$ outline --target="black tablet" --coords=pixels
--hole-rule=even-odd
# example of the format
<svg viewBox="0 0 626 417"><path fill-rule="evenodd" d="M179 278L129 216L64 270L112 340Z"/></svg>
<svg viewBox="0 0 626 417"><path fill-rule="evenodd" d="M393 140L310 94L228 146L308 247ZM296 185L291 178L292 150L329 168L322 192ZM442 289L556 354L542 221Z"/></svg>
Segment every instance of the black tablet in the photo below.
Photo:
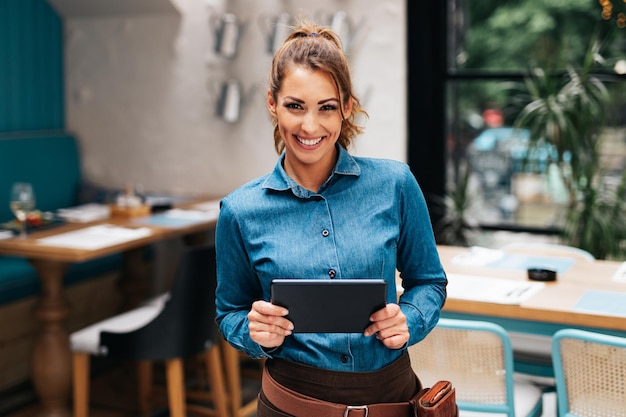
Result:
<svg viewBox="0 0 626 417"><path fill-rule="evenodd" d="M386 305L386 282L381 279L273 279L271 287L271 303L286 307L289 311L287 318L294 323L294 333L362 333L370 323L369 316Z"/></svg>

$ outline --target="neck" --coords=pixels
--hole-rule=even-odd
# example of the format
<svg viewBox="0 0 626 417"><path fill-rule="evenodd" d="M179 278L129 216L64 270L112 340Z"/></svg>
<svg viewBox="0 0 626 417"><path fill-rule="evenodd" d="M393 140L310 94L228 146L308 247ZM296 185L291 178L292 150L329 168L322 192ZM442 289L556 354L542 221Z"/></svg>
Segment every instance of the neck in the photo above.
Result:
<svg viewBox="0 0 626 417"><path fill-rule="evenodd" d="M336 163L337 155L333 158L328 160L328 162L320 161L314 164L304 164L300 163L292 164L287 154L284 160L283 165L286 173L301 186L310 191L314 192L318 192L320 188L329 177Z"/></svg>
<svg viewBox="0 0 626 417"><path fill-rule="evenodd" d="M301 186L306 189L313 192L317 192L328 177L330 175L330 171L324 173L323 175L319 173L319 170L301 169L303 167L290 167L286 162L284 167L287 174L295 181Z"/></svg>

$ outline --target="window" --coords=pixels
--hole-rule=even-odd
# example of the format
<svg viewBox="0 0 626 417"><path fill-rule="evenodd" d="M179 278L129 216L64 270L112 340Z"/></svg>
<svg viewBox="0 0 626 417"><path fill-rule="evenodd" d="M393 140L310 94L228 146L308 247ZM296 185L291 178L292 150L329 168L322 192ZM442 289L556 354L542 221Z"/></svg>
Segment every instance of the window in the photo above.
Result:
<svg viewBox="0 0 626 417"><path fill-rule="evenodd" d="M616 188L626 167L626 6L623 0L562 0L449 0L436 5L415 6L407 2L409 25L409 101L425 92L420 87L420 78L428 77L434 85L432 96L418 99L409 110L409 161L426 194L451 192L461 182L465 171L469 172L470 215L485 229L522 230L541 233L560 233L564 225L565 208L570 202L570 187L562 174L563 164L558 164L559 152L550 142L539 138L531 130L516 125L528 94L527 83L534 71L541 70L545 76L541 79L556 86L567 77L568 68L582 68L594 39L600 43L591 72L608 89L610 100L604 113L606 118L599 133L600 155L599 187ZM442 172L447 180L443 186L431 178L433 169L442 167L426 160L425 151L438 151L421 136L425 131L430 140L437 134L444 142ZM438 118L435 110L423 112L438 92L442 95L443 116ZM563 155L566 166L571 155ZM437 122L444 126L440 132Z"/></svg>

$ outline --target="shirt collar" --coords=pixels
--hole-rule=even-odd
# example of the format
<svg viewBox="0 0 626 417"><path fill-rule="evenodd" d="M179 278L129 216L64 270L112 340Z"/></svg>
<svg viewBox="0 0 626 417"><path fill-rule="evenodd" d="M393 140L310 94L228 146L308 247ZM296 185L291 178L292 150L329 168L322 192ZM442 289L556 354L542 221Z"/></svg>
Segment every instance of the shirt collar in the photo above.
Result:
<svg viewBox="0 0 626 417"><path fill-rule="evenodd" d="M302 194L302 188L284 171L283 163L285 156L284 151L279 158L272 173L268 175L262 186L263 189L270 189L278 191L283 191L292 189L296 195ZM361 171L360 167L354 157L350 155L344 147L336 144L339 154L338 160L330 176L323 187L331 181L335 174L344 176L348 175L359 176Z"/></svg>

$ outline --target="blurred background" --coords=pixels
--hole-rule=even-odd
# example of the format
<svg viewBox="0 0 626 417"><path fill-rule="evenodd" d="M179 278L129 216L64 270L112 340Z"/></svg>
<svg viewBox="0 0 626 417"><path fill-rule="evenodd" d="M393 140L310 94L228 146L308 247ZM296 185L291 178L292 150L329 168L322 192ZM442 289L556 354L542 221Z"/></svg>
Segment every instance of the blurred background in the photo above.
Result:
<svg viewBox="0 0 626 417"><path fill-rule="evenodd" d="M273 50L288 33L288 26L301 16L332 27L340 33L353 68L355 87L370 115L365 132L353 150L354 154L396 159L409 163L427 196L440 243L493 243L493 231L511 231L562 238L568 229L568 217L576 218L577 201L584 199L584 183L608 192L599 196L606 200L619 191L626 158L624 73L626 65L625 6L621 1L601 0L539 1L451 0L421 3L393 0L322 0L314 3L296 0L133 0L1 0L0 64L0 131L4 136L41 129L70 131L79 138L86 180L98 187L120 188L130 181L153 193L223 195L245 182L269 171L276 161L265 103L266 77ZM593 173L578 174L580 155L592 152ZM570 241L585 246L575 235L583 232L570 230ZM588 247L600 257L610 255ZM578 90L569 81L580 82Z"/></svg>
<svg viewBox="0 0 626 417"><path fill-rule="evenodd" d="M273 51L289 33L289 26L302 16L338 31L353 69L353 84L370 116L352 151L356 155L395 159L408 163L426 194L438 244L497 247L510 240L532 240L562 243L587 250L599 259L626 260L626 3L621 0L317 0L0 0L0 139L70 133L78 139L85 188L118 191L130 183L143 192L173 196L205 195L220 196L271 170L277 160L266 106L267 76ZM17 361L5 354L0 360L4 374L0 393L28 379L26 363L12 375L6 369ZM164 270L159 262L171 265L169 242L155 248L154 275ZM28 344L36 324L17 335L18 342ZM14 339L0 346L26 352Z"/></svg>

